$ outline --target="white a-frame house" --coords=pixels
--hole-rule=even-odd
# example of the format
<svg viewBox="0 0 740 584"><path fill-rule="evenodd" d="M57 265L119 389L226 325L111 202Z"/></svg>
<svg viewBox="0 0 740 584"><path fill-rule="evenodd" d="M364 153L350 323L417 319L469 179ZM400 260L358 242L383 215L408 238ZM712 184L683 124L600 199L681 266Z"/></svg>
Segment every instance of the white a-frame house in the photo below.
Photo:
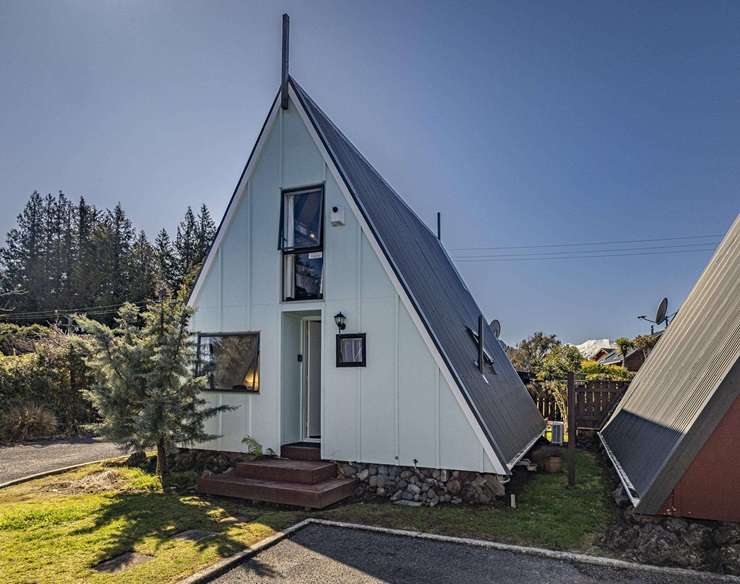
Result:
<svg viewBox="0 0 740 584"><path fill-rule="evenodd" d="M422 222L292 78L286 75L233 195L189 301L196 310L192 329L198 333L199 369L208 376L211 388L205 395L210 403L239 406L212 419L207 430L222 437L199 447L232 452L245 451L242 439L248 436L277 453L287 444L313 442L319 445L322 459L507 474L543 431L544 422L489 326L480 327L481 312L435 234ZM483 349L479 351L479 331L483 333Z"/></svg>

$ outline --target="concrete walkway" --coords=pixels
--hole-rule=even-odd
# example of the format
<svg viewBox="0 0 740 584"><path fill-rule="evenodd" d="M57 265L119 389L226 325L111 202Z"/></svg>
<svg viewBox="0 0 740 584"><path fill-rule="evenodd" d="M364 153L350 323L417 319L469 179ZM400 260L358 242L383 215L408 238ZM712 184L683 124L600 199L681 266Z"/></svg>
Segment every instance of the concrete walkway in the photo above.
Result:
<svg viewBox="0 0 740 584"><path fill-rule="evenodd" d="M114 445L96 438L72 438L66 439L30 442L8 447L0 447L0 484L35 474L49 471L64 467L122 455L124 453Z"/></svg>
<svg viewBox="0 0 740 584"><path fill-rule="evenodd" d="M512 583L565 584L695 584L697 578L633 569L621 569L578 562L460 544L320 525L309 525L213 581L222 584L277 582L299 584L318 583L327 584L351 582L365 584L385 582L394 583L426 584L431 582L455 584ZM722 582L722 578L709 575L700 582Z"/></svg>

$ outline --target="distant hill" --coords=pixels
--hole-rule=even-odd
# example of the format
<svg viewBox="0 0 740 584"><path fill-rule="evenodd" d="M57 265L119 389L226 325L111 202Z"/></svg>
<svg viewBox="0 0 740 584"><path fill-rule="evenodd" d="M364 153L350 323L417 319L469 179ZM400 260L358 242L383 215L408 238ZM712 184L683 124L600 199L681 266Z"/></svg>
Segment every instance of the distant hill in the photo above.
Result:
<svg viewBox="0 0 740 584"><path fill-rule="evenodd" d="M608 339L589 339L577 345L574 345L579 351L584 358L588 359L592 357L602 348L616 348L616 344Z"/></svg>

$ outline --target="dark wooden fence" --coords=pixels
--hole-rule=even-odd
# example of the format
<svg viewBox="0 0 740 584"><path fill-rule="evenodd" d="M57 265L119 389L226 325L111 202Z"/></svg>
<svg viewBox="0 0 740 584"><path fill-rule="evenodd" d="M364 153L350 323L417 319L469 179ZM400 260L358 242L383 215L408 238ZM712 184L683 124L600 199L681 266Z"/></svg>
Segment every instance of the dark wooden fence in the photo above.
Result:
<svg viewBox="0 0 740 584"><path fill-rule="evenodd" d="M600 430L626 391L630 381L590 381L576 380L574 386L575 416L576 428L581 429ZM557 402L551 393L545 391L542 385L536 381L527 385L531 395L541 414L546 420L555 421L563 421L564 412L560 411ZM566 399L566 380L563 380L563 398Z"/></svg>

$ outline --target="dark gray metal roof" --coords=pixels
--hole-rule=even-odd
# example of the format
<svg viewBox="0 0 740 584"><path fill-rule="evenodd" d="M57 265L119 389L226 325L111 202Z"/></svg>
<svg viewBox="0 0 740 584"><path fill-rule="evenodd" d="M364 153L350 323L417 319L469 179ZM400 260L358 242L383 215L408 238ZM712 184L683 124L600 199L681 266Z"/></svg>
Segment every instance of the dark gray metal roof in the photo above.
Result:
<svg viewBox="0 0 740 584"><path fill-rule="evenodd" d="M291 83L302 105L381 247L443 357L496 453L504 463L511 463L543 431L545 424L526 389L488 325L485 337L485 348L493 360L496 374L486 373L487 383L476 366L477 348L467 329L477 330L478 318L482 313L435 234L426 226L296 82L291 78Z"/></svg>
<svg viewBox="0 0 740 584"><path fill-rule="evenodd" d="M600 435L624 483L633 488L632 497L639 512L657 513L691 462L740 392L740 216L738 216L676 316L633 380L627 392L605 426Z"/></svg>

